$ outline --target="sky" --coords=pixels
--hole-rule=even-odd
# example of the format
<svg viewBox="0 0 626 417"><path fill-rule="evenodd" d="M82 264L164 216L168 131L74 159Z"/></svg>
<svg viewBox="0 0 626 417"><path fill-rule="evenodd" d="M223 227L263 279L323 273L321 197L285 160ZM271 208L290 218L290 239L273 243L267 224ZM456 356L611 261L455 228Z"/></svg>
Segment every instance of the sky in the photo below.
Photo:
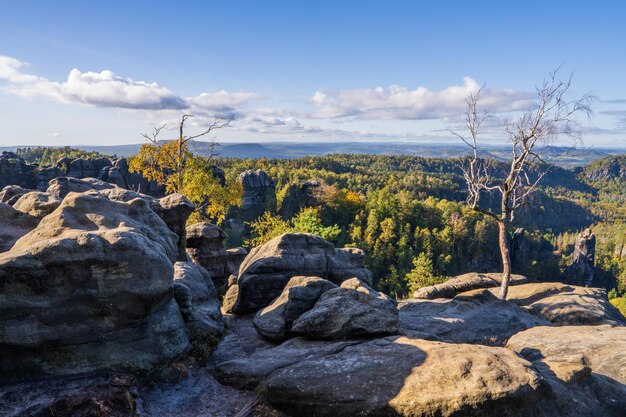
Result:
<svg viewBox="0 0 626 417"><path fill-rule="evenodd" d="M466 96L485 84L481 105L494 115L481 140L491 143L507 142L502 125L536 104L536 88L549 72L560 66L559 76L566 79L573 73L570 95L572 99L590 93L597 97L592 117L579 119L586 147L626 147L626 1L454 1L252 1L58 1L0 0L0 146L31 145L108 145L142 143L142 135L165 123L160 138L172 138L183 113L196 115L187 126L188 135L200 132L217 117L232 117L230 125L205 138L222 142L321 141L455 142L450 130L461 131Z"/></svg>

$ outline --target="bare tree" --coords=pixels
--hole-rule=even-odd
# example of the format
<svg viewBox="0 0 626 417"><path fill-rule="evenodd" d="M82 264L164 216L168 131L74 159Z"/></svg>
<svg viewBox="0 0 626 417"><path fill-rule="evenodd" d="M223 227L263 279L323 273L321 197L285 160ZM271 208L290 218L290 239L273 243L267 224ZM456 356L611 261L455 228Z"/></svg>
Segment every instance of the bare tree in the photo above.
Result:
<svg viewBox="0 0 626 417"><path fill-rule="evenodd" d="M461 167L467 187L467 203L473 209L494 219L498 225L498 242L502 260L503 272L500 297L506 299L511 275L511 264L508 238L510 225L517 209L529 203L529 198L547 172L547 168L539 167L538 162L545 162L549 159L542 157L539 145L546 145L553 139L560 135L568 136L577 141L581 139L579 125L575 117L579 113L590 115L594 97L587 94L575 100L566 99L566 95L571 85L571 75L567 81L557 80L559 68L549 74L541 86L536 87L538 98L537 104L530 110L523 112L514 122L506 124L506 132L511 148L510 166L504 177L495 175L489 163L479 157L478 137L482 125L490 116L488 112L479 111L479 102L484 86L466 98L467 108L465 116L467 135L452 132L472 149L472 155L462 163ZM482 196L496 194L500 199L500 209L495 211L479 205ZM532 167L535 172L529 172Z"/></svg>
<svg viewBox="0 0 626 417"><path fill-rule="evenodd" d="M183 173L187 164L188 152L186 152L188 143L198 138L209 134L214 131L228 126L233 118L229 117L216 117L205 130L195 135L185 136L184 131L186 121L196 116L189 114L184 114L179 125L179 134L177 140L177 148L176 152L169 154L170 164L175 172L178 173L177 180L177 191L183 188ZM156 146L160 146L158 137L160 133L166 126L164 123L162 126L153 128L153 132L149 135L142 132L143 137ZM210 157L215 156L215 141L210 146Z"/></svg>

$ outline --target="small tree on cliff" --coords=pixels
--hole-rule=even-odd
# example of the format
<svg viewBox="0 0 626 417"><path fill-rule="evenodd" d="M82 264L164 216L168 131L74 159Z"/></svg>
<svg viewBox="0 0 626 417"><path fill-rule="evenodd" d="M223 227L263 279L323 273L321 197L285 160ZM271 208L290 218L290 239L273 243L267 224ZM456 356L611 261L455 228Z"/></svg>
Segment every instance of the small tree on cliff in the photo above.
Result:
<svg viewBox="0 0 626 417"><path fill-rule="evenodd" d="M219 224L224 218L225 214L230 206L238 205L241 199L242 190L240 185L236 184L230 187L222 187L212 173L211 159L217 155L212 144L209 156L205 158L194 155L189 148L189 143L193 140L230 125L230 118L217 118L203 131L194 135L184 135L185 123L194 115L184 114L178 127L178 138L168 141L159 141L159 135L166 125L154 128L151 134L141 134L150 142L143 145L138 153L130 161L129 168L131 172L140 172L145 178L165 185L167 193L179 193L184 195L195 204L196 210L189 219L191 223L204 220L214 221Z"/></svg>
<svg viewBox="0 0 626 417"><path fill-rule="evenodd" d="M467 135L452 132L472 149L472 154L461 166L467 188L467 203L473 209L494 219L498 225L498 241L503 267L503 272L500 297L506 299L511 273L511 264L508 238L510 225L517 209L529 203L529 198L547 171L540 169L537 163L546 161L537 145L546 144L551 140L560 135L568 136L575 140L580 139L580 129L575 117L578 113L591 114L590 105L594 98L587 94L575 100L566 99L566 95L571 85L571 77L566 81L557 80L558 69L549 74L541 86L536 88L538 97L536 105L531 109L522 113L514 122L506 124L506 132L511 148L511 163L503 177L494 175L492 167L479 157L478 137L481 126L490 115L486 112L480 111L479 102L484 86L466 98L467 108L465 115ZM500 201L500 210L490 210L479 205L481 196L495 193ZM534 168L534 172L530 172L530 167Z"/></svg>

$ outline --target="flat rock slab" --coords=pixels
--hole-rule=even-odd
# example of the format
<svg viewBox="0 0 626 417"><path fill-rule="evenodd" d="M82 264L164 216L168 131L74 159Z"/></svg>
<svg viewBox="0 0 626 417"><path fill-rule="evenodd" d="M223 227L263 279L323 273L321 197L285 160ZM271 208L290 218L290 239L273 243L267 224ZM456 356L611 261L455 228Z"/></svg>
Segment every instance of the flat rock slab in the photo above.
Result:
<svg viewBox="0 0 626 417"><path fill-rule="evenodd" d="M544 283L531 283L510 287L507 300L520 306L537 316L545 319L556 325L598 325L605 324L626 326L626 319L608 300L604 289L583 287L555 282L546 282Z"/></svg>
<svg viewBox="0 0 626 417"><path fill-rule="evenodd" d="M451 298L460 293L476 289L482 289L496 287L500 287L502 280L502 273L477 273L473 272L454 277L440 284L419 289L413 294L413 298L424 299ZM510 281L511 286L517 285L528 282L527 278L521 275L512 274Z"/></svg>
<svg viewBox="0 0 626 417"><path fill-rule="evenodd" d="M551 327L537 327L518 333L509 340L506 347L515 351L532 361L555 362L565 363L589 366L593 372L614 379L622 384L626 384L626 328L606 326L573 326Z"/></svg>
<svg viewBox="0 0 626 417"><path fill-rule="evenodd" d="M523 415L525 406L546 394L540 378L527 361L503 348L461 344L457 345L402 337L390 337L346 346L338 352L313 357L274 371L259 384L257 392L272 405L293 416L426 416Z"/></svg>
<svg viewBox="0 0 626 417"><path fill-rule="evenodd" d="M547 326L551 323L544 319L534 316L511 302L501 300L486 290L476 290L470 293L464 293L452 299L438 299L434 300L412 299L406 300L399 303L399 323L400 331L404 334L425 339L445 341L455 343L466 343L502 346L513 335L523 330L537 326Z"/></svg>

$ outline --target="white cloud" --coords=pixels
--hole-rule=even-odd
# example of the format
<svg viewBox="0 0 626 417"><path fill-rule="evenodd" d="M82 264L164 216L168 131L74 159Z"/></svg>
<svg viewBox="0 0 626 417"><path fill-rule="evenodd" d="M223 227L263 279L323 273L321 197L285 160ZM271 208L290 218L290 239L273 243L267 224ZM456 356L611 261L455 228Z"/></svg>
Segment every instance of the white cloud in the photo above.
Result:
<svg viewBox="0 0 626 417"><path fill-rule="evenodd" d="M52 137L57 138L62 136L62 134L58 132L51 132L53 133L49 133L48 136Z"/></svg>
<svg viewBox="0 0 626 417"><path fill-rule="evenodd" d="M179 110L190 109L202 112L236 113L236 108L259 97L256 93L240 92L231 93L223 90L212 93L203 93L196 97L182 98L170 90L157 84L120 77L110 70L104 70L100 72L82 72L76 68L72 69L64 82L57 82L41 77L24 73L22 70L27 64L14 58L0 55L0 78L9 84L5 87L0 87L4 91L27 99L44 98L67 104L83 104L101 107L110 107L126 109L153 110Z"/></svg>
<svg viewBox="0 0 626 417"><path fill-rule="evenodd" d="M380 87L329 92L318 91L311 97L311 101L317 108L313 116L319 118L338 118L349 117L361 119L404 120L434 119L458 116L463 113L466 107L465 99L469 94L478 90L480 86L475 80L465 76L463 85L451 86L439 91L433 91L423 87L419 87L413 90L397 85L393 85L387 88ZM526 109L532 102L533 94L506 89L487 89L483 92L481 103L485 108L495 112L505 112Z"/></svg>

